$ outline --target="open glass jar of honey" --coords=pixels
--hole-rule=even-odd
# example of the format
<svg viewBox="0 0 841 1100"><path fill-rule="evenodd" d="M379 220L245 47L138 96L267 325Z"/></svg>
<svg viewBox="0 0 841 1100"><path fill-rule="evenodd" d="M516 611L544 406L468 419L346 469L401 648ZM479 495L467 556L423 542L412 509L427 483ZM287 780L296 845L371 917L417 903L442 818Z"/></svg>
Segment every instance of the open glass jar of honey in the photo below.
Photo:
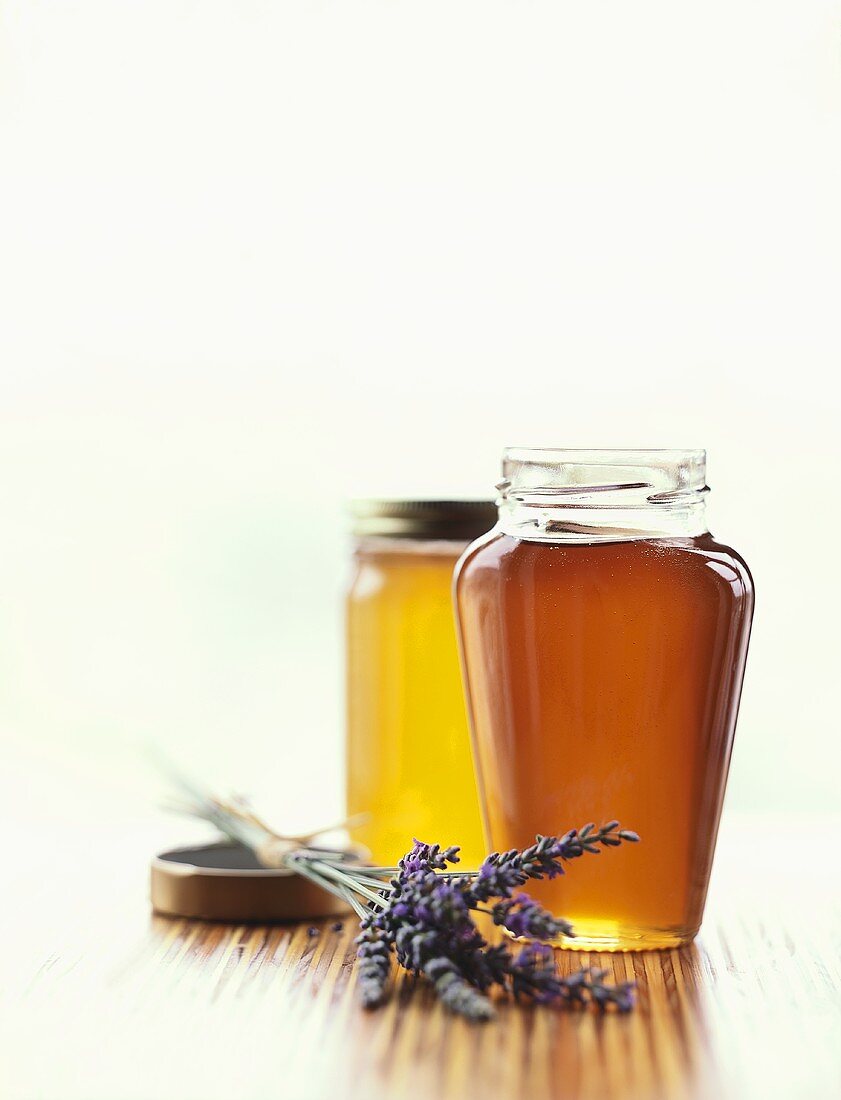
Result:
<svg viewBox="0 0 841 1100"><path fill-rule="evenodd" d="M600 859L581 859L565 877L533 885L539 901L572 922L577 936L559 946L618 950L673 947L692 940L701 922L737 716L753 608L753 586L747 566L734 550L713 540L705 524L706 465L704 451L590 451L514 448L504 452L498 527L468 549L458 566L455 591L480 793L489 843L496 850L527 846L536 836L616 818L640 834L641 842Z"/></svg>
<svg viewBox="0 0 841 1100"><path fill-rule="evenodd" d="M451 594L454 565L469 543L496 523L497 511L490 501L368 500L352 504L355 542L353 575L347 598L347 806L349 814L367 815L365 820L351 830L353 839L369 848L376 862L392 864L411 847L414 836L428 843L460 844L463 867L476 866L485 853L460 671Z"/></svg>

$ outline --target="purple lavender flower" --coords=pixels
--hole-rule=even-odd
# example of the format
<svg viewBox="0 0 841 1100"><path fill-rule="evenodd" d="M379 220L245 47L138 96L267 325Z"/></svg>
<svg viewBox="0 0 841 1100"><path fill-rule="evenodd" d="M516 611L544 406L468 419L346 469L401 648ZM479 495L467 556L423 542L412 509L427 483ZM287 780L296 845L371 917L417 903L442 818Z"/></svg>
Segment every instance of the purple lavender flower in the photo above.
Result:
<svg viewBox="0 0 841 1100"><path fill-rule="evenodd" d="M607 971L592 967L587 967L560 980L559 999L564 1003L583 1006L591 1002L604 1011L609 1005L613 1005L621 1012L630 1012L634 1002L634 984L631 980L613 985L605 985L603 980L607 975Z"/></svg>
<svg viewBox="0 0 841 1100"><path fill-rule="evenodd" d="M448 864L454 864L459 862L459 847L452 847L442 850L439 844L428 845L414 838L412 850L401 859L398 865L401 870L409 874L422 870L444 870Z"/></svg>
<svg viewBox="0 0 841 1100"><path fill-rule="evenodd" d="M492 1005L487 997L461 975L458 969L451 959L444 957L430 959L423 971L433 984L439 998L444 1006L455 1013L476 1021L485 1021L493 1018L495 1013Z"/></svg>
<svg viewBox="0 0 841 1100"><path fill-rule="evenodd" d="M581 1006L591 1003L603 1011L613 1004L619 1012L628 1012L633 1006L634 982L625 982L610 986L603 983L608 971L590 967L564 977L558 976L555 971L554 956L551 948L542 944L527 944L511 963L509 970L512 992L517 999L527 998L538 1003L562 1003Z"/></svg>
<svg viewBox="0 0 841 1100"><path fill-rule="evenodd" d="M512 891L525 883L529 877L513 860L513 856L520 853L510 852L502 856L494 855L488 856L479 869L478 873L471 886L471 893L476 903L486 902L493 897L508 897ZM508 859L508 862L497 862Z"/></svg>
<svg viewBox="0 0 841 1100"><path fill-rule="evenodd" d="M516 937L520 937L542 941L549 941L562 936L572 938L574 934L571 924L562 918L556 917L542 907L529 895L521 893L497 903L492 908L493 920L496 925L503 927Z"/></svg>
<svg viewBox="0 0 841 1100"><path fill-rule="evenodd" d="M530 879L554 878L565 873L562 863L586 854L599 854L599 844L609 847L619 846L622 841L635 842L639 840L637 834L629 830L618 830L619 821L611 821L596 831L594 824L589 824L579 831L574 829L559 837L537 835L535 844L521 851L513 849L503 853L493 853L486 858L472 884L472 893L477 902L484 902L493 897L510 897L513 891Z"/></svg>
<svg viewBox="0 0 841 1100"><path fill-rule="evenodd" d="M611 1005L624 1012L632 1005L632 984L604 985L605 973L591 968L563 978L556 975L552 950L544 944L530 943L514 957L505 944L489 945L473 922L477 909L491 914L495 924L518 937L544 941L574 934L569 923L545 910L528 895L513 892L529 879L553 878L564 873L562 862L639 838L613 821L597 830L591 824L558 837L538 836L532 847L489 855L476 874L456 874L446 869L458 861L458 850L415 841L412 850L398 862L398 874L383 885L377 901L370 896L370 879L387 873L387 869L366 869L368 884L362 892L368 906L358 946L361 997L367 1008L380 1004L384 998L392 950L401 966L428 978L445 1007L472 1020L488 1020L495 1014L487 993L494 985L511 991L516 998L573 1005L591 1003L603 1010ZM353 890L353 873L345 868L346 890Z"/></svg>
<svg viewBox="0 0 841 1100"><path fill-rule="evenodd" d="M370 923L366 923L357 939L357 957L359 961L359 982L360 996L363 1006L367 1008L378 1007L386 998L386 984L391 966L389 946L384 936Z"/></svg>
<svg viewBox="0 0 841 1100"><path fill-rule="evenodd" d="M517 1000L527 998L539 1003L547 1003L557 999L561 991L561 980L556 973L553 950L546 945L534 943L525 945L514 959L509 959L508 974L513 995Z"/></svg>

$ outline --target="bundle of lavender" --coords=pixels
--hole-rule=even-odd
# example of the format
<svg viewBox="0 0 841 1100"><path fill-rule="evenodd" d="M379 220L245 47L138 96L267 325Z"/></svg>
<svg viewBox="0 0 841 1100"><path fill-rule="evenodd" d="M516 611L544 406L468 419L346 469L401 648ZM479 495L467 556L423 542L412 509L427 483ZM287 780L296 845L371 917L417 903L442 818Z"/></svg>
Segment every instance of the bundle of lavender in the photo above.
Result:
<svg viewBox="0 0 841 1100"><path fill-rule="evenodd" d="M446 868L458 862L458 848L443 849L415 841L415 847L399 862L397 873L377 900L361 911L363 929L358 939L361 997L365 1007L375 1007L385 1000L392 951L402 967L428 977L444 1005L452 1011L475 1020L488 1020L495 1014L487 992L496 985L520 999L570 1005L594 1004L602 1010L613 1004L619 1011L629 1011L633 1002L633 983L605 984L605 971L589 967L562 978L556 972L552 949L541 941L575 936L570 924L546 911L518 888L530 879L552 878L564 873L562 862L626 842L637 842L637 835L612 821L598 829L592 824L558 837L537 836L535 844L524 850L490 854L476 873L454 873ZM490 945L477 928L472 916L476 911L490 914L494 924L529 942L515 954L504 943Z"/></svg>
<svg viewBox="0 0 841 1100"><path fill-rule="evenodd" d="M375 1008L386 1000L393 954L399 966L428 978L446 1009L473 1020L484 1021L495 1016L489 993L497 986L518 1000L574 1006L592 1004L602 1010L612 1006L624 1013L633 1005L633 983L606 984L604 971L589 966L563 978L556 973L552 949L544 941L575 935L569 923L543 909L519 889L530 879L554 878L564 873L564 862L640 839L613 820L598 828L593 823L559 836L539 836L530 848L488 855L477 872L455 871L459 850L417 842L396 867L366 866L346 850L315 846L316 833L292 838L273 831L241 801L226 802L207 795L181 780L186 797L176 808L214 824L228 837L251 848L264 866L288 868L345 900L362 920L358 943L360 997L365 1008ZM475 925L475 913L489 914L494 924L515 937L529 941L515 952L505 943L490 944Z"/></svg>

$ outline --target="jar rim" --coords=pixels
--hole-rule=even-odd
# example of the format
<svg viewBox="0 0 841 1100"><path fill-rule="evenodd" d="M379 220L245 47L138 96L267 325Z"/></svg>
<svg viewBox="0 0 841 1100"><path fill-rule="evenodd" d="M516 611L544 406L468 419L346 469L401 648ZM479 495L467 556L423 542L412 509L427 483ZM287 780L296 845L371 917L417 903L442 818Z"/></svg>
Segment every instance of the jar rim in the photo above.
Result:
<svg viewBox="0 0 841 1100"><path fill-rule="evenodd" d="M666 493L704 490L706 474L706 453L704 449L662 449L525 447L517 446L504 449L502 465L503 481L499 487L509 489L592 492L603 492L609 489L649 489L655 495Z"/></svg>
<svg viewBox="0 0 841 1100"><path fill-rule="evenodd" d="M656 534L694 534L704 531L704 501L706 493L706 452L702 449L607 449L540 447L509 447L503 452L502 479L497 485L501 525L506 532L549 540L586 535L594 539L652 536Z"/></svg>
<svg viewBox="0 0 841 1100"><path fill-rule="evenodd" d="M706 464L706 449L699 448L595 448L519 445L504 447L503 462L527 462L544 463L565 462L598 465L666 466L676 463Z"/></svg>

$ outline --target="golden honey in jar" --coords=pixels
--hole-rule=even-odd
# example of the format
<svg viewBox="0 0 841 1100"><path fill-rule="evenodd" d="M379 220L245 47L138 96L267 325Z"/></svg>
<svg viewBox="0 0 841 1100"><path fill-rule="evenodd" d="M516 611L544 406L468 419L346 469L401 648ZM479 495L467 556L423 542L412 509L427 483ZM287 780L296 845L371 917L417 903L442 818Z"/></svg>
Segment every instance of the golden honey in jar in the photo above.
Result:
<svg viewBox="0 0 841 1100"><path fill-rule="evenodd" d="M705 525L706 468L704 451L586 451L515 448L504 453L499 527L473 545L459 563L455 588L465 676L488 843L496 851L530 844L536 836L614 819L640 834L641 842L576 860L562 878L528 885L542 904L571 921L577 936L559 946L615 950L674 947L692 940L701 923L736 723L753 608L753 584L746 564L733 549L715 540Z"/></svg>
<svg viewBox="0 0 841 1100"><path fill-rule="evenodd" d="M452 602L453 567L469 543L496 523L496 507L488 501L381 500L354 502L354 568L347 601L347 813L366 817L352 829L353 839L369 848L376 862L391 865L410 848L415 837L429 843L460 844L462 865L477 866L485 852L460 670Z"/></svg>

